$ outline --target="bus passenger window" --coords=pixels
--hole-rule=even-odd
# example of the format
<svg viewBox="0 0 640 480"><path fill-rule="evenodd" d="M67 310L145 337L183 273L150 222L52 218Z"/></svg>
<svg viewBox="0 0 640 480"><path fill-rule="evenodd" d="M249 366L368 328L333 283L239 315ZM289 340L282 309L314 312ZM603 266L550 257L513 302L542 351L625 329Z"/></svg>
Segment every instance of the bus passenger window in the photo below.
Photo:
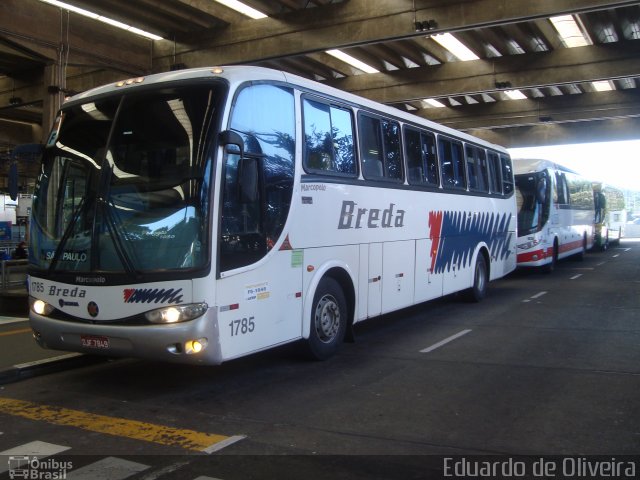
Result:
<svg viewBox="0 0 640 480"><path fill-rule="evenodd" d="M470 190L482 192L489 192L489 187L488 168L485 150L469 145L466 146L467 166L467 171L469 182L469 186Z"/></svg>
<svg viewBox="0 0 640 480"><path fill-rule="evenodd" d="M382 120L383 133L386 165L386 177L395 180L402 180L402 158L400 148L400 128L398 123L386 120Z"/></svg>
<svg viewBox="0 0 640 480"><path fill-rule="evenodd" d="M360 120L359 133L360 133L362 172L365 179L381 179L384 175L382 153L382 143L380 129L380 124L379 120L366 116L362 116Z"/></svg>
<svg viewBox="0 0 640 480"><path fill-rule="evenodd" d="M305 149L304 160L305 169L309 171L318 171L325 173L347 174L352 176L356 174L355 160L353 140L352 115L350 111L320 102L305 99L303 103Z"/></svg>
<svg viewBox="0 0 640 480"><path fill-rule="evenodd" d="M410 184L428 184L434 186L438 186L439 182L438 177L438 170L434 135L427 132L422 132L409 128L405 128L404 137L406 147L407 163L408 170L407 175Z"/></svg>
<svg viewBox="0 0 640 480"><path fill-rule="evenodd" d="M557 193L556 195L558 204L569 204L569 196L566 178L565 175L558 172L556 172L556 177Z"/></svg>
<svg viewBox="0 0 640 480"><path fill-rule="evenodd" d="M500 159L496 153L489 151L488 154L489 179L490 185L490 191L495 194L502 194L502 186L501 173L502 169Z"/></svg>
<svg viewBox="0 0 640 480"><path fill-rule="evenodd" d="M511 161L509 157L501 154L502 171L503 187L503 192L506 196L512 193L514 189L514 184L513 171Z"/></svg>
<svg viewBox="0 0 640 480"><path fill-rule="evenodd" d="M365 179L387 179L401 181L403 177L402 170L402 157L400 147L400 128L397 122L361 115L359 128L362 166L363 175Z"/></svg>
<svg viewBox="0 0 640 480"><path fill-rule="evenodd" d="M462 145L460 142L441 137L438 140L438 151L441 164L442 178L444 188L462 189L466 189L466 184L464 158Z"/></svg>

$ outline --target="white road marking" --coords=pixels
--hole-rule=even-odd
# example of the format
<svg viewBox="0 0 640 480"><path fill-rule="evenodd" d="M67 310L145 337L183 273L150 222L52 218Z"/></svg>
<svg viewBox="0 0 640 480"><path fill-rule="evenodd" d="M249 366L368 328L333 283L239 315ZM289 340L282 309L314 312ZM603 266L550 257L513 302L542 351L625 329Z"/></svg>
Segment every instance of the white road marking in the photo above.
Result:
<svg viewBox="0 0 640 480"><path fill-rule="evenodd" d="M83 356L83 354L79 353L71 353L39 360L14 365L15 368L21 369L53 362L61 360Z"/></svg>
<svg viewBox="0 0 640 480"><path fill-rule="evenodd" d="M36 456L41 460L48 457L70 449L71 447L53 444L41 441L34 441L0 452L0 458L3 458L11 456ZM0 474L6 472L9 468L8 462L5 466L0 462Z"/></svg>
<svg viewBox="0 0 640 480"><path fill-rule="evenodd" d="M473 330L468 329L459 332L431 346L424 349L420 350L420 353L427 353L432 351L468 333L472 331Z"/></svg>
<svg viewBox="0 0 640 480"><path fill-rule="evenodd" d="M218 442L203 450L202 451L206 453L212 453L220 450L230 445L246 438L246 436L242 435L238 435L229 437L225 440Z"/></svg>
<svg viewBox="0 0 640 480"><path fill-rule="evenodd" d="M582 276L582 274L577 274L572 277L570 277L570 280L574 280Z"/></svg>
<svg viewBox="0 0 640 480"><path fill-rule="evenodd" d="M150 466L124 459L113 457L107 457L75 470L66 473L66 479L71 480L122 480L128 477L132 476L149 468Z"/></svg>
<svg viewBox="0 0 640 480"><path fill-rule="evenodd" d="M530 297L532 299L536 299L541 297L548 293L547 291L542 291Z"/></svg>
<svg viewBox="0 0 640 480"><path fill-rule="evenodd" d="M13 317L1 316L0 317L0 325L2 325L14 323L27 322L28 318Z"/></svg>

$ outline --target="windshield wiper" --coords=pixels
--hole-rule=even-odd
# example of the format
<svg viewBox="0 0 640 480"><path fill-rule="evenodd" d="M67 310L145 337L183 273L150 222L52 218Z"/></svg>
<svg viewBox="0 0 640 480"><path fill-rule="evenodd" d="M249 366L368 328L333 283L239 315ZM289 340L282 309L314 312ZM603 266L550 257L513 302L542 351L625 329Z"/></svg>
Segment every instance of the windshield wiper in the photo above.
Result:
<svg viewBox="0 0 640 480"><path fill-rule="evenodd" d="M71 235L74 229L75 225L80 217L85 207L88 203L86 201L86 197L83 197L80 201L73 213L70 221L66 228L60 241L55 251L48 270L50 273L54 270L63 251L65 246Z"/></svg>
<svg viewBox="0 0 640 480"><path fill-rule="evenodd" d="M134 278L138 277L140 273L136 268L123 243L122 236L120 231L121 229L126 237L127 233L122 224L122 223L112 209L113 204L101 198L99 202L100 202L106 222L107 229L112 240L117 254L127 273Z"/></svg>

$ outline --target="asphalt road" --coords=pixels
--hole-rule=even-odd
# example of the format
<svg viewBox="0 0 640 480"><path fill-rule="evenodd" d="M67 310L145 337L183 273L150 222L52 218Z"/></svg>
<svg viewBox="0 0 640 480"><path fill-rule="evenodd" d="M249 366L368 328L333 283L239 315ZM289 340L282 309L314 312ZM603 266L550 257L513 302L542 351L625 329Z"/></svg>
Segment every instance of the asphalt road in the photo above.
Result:
<svg viewBox="0 0 640 480"><path fill-rule="evenodd" d="M640 456L640 243L625 241L616 249L587 255L584 261L563 261L552 275L522 270L491 284L487 299L474 305L452 296L366 322L356 327L356 343L345 344L337 356L325 362L310 362L302 359L293 345L213 367L192 367L128 359L104 362L47 374L0 386L0 478L16 472L18 456L38 459L39 472L65 471L66 478L145 479L308 479L447 478L447 457L459 462L490 458L492 462L521 460L528 474L537 458L549 459L545 478L560 478L554 468L578 475L585 462L599 462L595 468L616 467L621 479L640 473ZM563 463L561 455L574 456Z"/></svg>

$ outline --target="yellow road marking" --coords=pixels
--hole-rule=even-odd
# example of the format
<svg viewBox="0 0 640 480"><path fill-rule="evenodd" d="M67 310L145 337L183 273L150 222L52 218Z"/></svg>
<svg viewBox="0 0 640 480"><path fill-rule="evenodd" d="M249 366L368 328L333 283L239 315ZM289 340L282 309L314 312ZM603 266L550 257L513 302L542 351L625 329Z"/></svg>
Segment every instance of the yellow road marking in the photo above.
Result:
<svg viewBox="0 0 640 480"><path fill-rule="evenodd" d="M32 332L32 329L30 328L24 328L26 329L21 329L13 330L5 332L0 332L0 337L5 336L13 335L18 334L26 333L28 332Z"/></svg>
<svg viewBox="0 0 640 480"><path fill-rule="evenodd" d="M215 451L216 444L228 444L243 437L231 437L215 434L206 433L185 429L180 429L133 420L93 414L81 411L46 405L26 401L0 397L0 414L7 414L58 425L77 427L85 430L119 436L198 451Z"/></svg>

